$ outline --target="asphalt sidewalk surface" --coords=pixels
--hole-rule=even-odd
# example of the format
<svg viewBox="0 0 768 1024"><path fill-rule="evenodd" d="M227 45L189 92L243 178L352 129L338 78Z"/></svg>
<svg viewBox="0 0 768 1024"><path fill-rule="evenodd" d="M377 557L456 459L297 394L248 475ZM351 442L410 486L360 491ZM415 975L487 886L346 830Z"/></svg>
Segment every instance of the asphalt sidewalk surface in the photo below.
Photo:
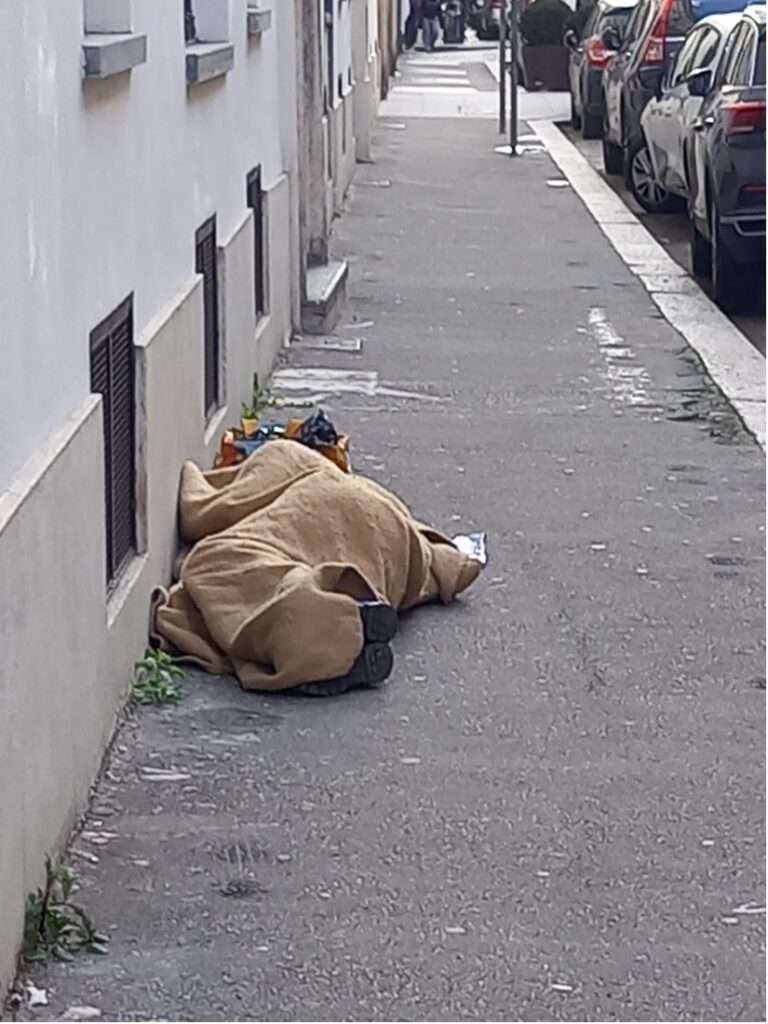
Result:
<svg viewBox="0 0 768 1024"><path fill-rule="evenodd" d="M749 911L764 905L764 482L762 453L684 343L611 247L571 189L547 184L561 176L544 151L512 162L492 152L498 141L492 120L382 120L373 165L361 168L335 239L336 253L350 259L350 305L338 336L365 338L362 354L295 348L290 366L367 372L365 388L333 394L333 374L325 382L325 410L352 439L354 467L396 491L420 517L447 531L488 530L491 561L483 578L453 608L423 608L404 619L389 686L325 701L243 694L232 681L191 676L179 707L142 712L122 729L86 828L100 840L76 839L83 904L111 938L109 954L38 971L51 1002L38 1016L56 1020L71 1005L91 1005L109 1020L763 1020L764 916Z"/></svg>

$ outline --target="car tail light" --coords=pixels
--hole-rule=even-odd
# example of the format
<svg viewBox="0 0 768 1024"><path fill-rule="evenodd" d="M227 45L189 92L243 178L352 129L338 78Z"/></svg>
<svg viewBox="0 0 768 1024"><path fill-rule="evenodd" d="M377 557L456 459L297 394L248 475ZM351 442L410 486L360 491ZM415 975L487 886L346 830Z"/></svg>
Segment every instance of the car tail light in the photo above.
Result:
<svg viewBox="0 0 768 1024"><path fill-rule="evenodd" d="M725 133L730 136L760 132L765 132L766 120L766 106L765 101L733 101L724 104L725 128Z"/></svg>
<svg viewBox="0 0 768 1024"><path fill-rule="evenodd" d="M750 185L742 186L739 191L739 205L748 208L761 208L765 206L766 188L765 184L752 184Z"/></svg>
<svg viewBox="0 0 768 1024"><path fill-rule="evenodd" d="M599 36L593 36L588 41L585 49L588 62L592 67L599 68L605 68L612 54L603 41Z"/></svg>
<svg viewBox="0 0 768 1024"><path fill-rule="evenodd" d="M653 26L642 57L642 64L663 64L665 57L665 43L672 4L673 0L663 0L659 13Z"/></svg>

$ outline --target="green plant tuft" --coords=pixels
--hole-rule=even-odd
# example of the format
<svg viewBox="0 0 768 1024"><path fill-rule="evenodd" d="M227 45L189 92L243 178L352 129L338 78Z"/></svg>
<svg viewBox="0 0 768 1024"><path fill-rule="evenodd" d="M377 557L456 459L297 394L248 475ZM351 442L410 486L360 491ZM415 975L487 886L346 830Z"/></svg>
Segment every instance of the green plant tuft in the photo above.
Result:
<svg viewBox="0 0 768 1024"><path fill-rule="evenodd" d="M105 954L107 950L108 937L97 931L88 915L70 900L77 883L75 872L66 865L55 864L47 857L45 886L28 895L26 902L23 950L23 957L27 962L48 961L51 957L64 961L72 960L75 954L82 952Z"/></svg>
<svg viewBox="0 0 768 1024"><path fill-rule="evenodd" d="M525 43L530 46L561 45L565 21L571 14L570 8L561 0L536 0L523 12L520 22L521 32Z"/></svg>
<svg viewBox="0 0 768 1024"><path fill-rule="evenodd" d="M135 663L133 680L131 690L131 700L134 704L160 706L179 703L183 695L176 681L184 678L186 672L178 666L170 655L158 649L148 647L145 651L143 659Z"/></svg>

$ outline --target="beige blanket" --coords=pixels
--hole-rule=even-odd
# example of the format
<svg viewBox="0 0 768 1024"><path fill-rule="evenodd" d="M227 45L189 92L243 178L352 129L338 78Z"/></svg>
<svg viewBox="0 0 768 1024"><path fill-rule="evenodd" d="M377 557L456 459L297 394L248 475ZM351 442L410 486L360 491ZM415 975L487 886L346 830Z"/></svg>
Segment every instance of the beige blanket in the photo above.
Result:
<svg viewBox="0 0 768 1024"><path fill-rule="evenodd" d="M447 603L476 579L481 565L459 552L447 538L416 521L399 500L369 479L344 473L321 455L294 441L270 441L239 466L204 473L189 461L183 466L179 503L182 540L194 545L181 563L178 582L168 590L159 587L152 596L151 639L213 673L235 673L245 689L283 690L305 682L332 679L348 672L364 644L357 600L378 598L401 610L436 599Z"/></svg>

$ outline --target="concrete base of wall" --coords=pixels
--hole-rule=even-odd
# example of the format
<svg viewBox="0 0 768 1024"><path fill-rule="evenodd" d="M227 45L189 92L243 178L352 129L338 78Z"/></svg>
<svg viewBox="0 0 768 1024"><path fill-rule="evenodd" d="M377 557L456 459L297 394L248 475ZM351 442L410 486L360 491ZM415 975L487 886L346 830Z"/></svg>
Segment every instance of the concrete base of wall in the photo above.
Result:
<svg viewBox="0 0 768 1024"><path fill-rule="evenodd" d="M0 994L12 979L22 933L25 896L43 881L45 856L60 849L84 805L130 683L132 667L146 643L150 588L169 580L176 551L177 488L182 461L189 458L210 466L223 428L239 418L240 402L250 400L254 372L265 378L292 328L290 183L284 175L267 188L268 312L254 322L253 220L250 211L218 251L222 304L222 404L208 423L204 418L202 286L197 276L135 338L137 411L137 553L125 569L116 589L108 596L106 587L102 405L99 396L87 396L60 430L44 444L0 496L0 744L3 782L0 792Z"/></svg>
<svg viewBox="0 0 768 1024"><path fill-rule="evenodd" d="M310 268L306 275L306 298L302 308L302 328L306 334L319 335L331 333L337 324L346 301L346 288L348 273L348 264L344 262L330 262L324 265Z"/></svg>

